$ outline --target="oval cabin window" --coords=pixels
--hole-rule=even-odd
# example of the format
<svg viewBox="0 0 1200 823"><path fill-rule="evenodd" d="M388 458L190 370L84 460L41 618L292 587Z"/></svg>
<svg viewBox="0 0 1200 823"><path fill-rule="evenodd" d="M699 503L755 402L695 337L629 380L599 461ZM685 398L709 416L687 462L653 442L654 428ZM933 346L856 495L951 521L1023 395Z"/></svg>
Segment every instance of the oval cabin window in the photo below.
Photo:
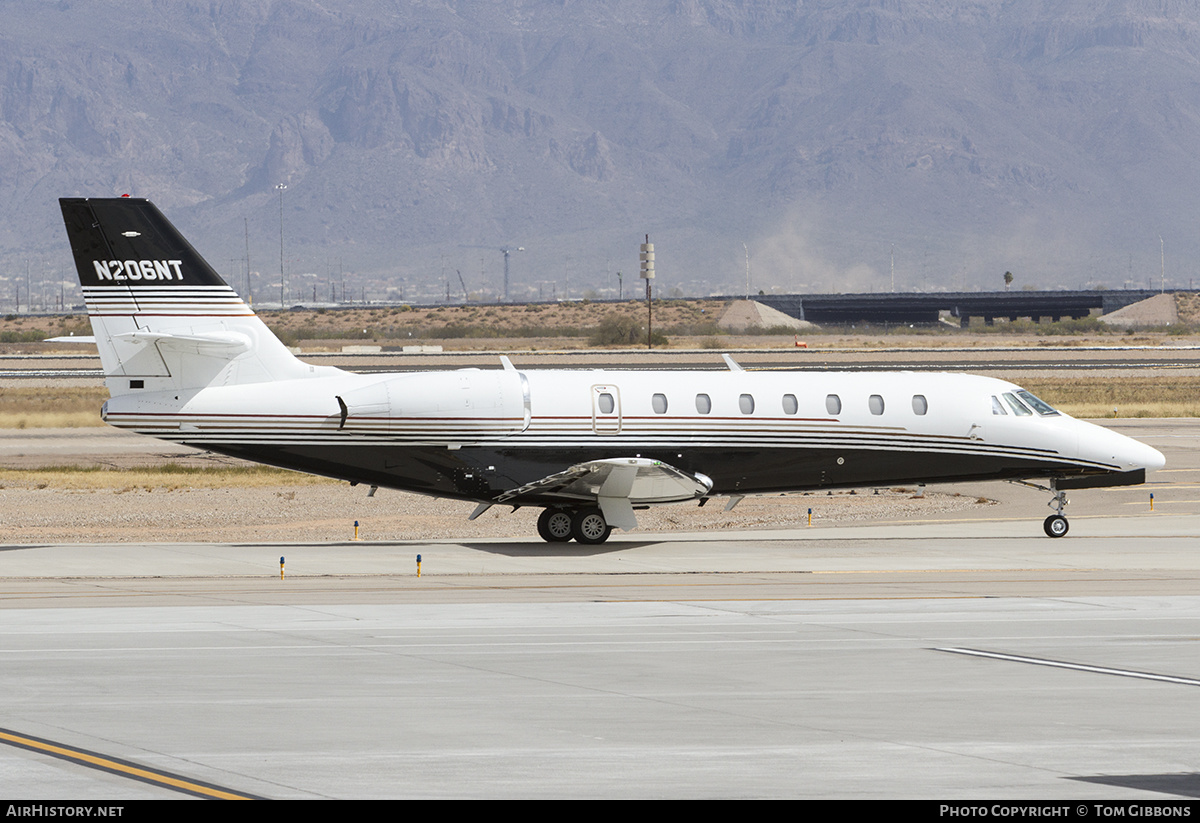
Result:
<svg viewBox="0 0 1200 823"><path fill-rule="evenodd" d="M871 395L869 398L869 409L872 415L883 415L885 406L884 399L879 395Z"/></svg>
<svg viewBox="0 0 1200 823"><path fill-rule="evenodd" d="M798 412L798 401L795 395L791 394L784 394L782 403L784 414L793 415Z"/></svg>
<svg viewBox="0 0 1200 823"><path fill-rule="evenodd" d="M696 394L696 408L698 413L703 414L711 413L712 405L709 395L705 394Z"/></svg>
<svg viewBox="0 0 1200 823"><path fill-rule="evenodd" d="M606 414L611 414L615 408L615 403L613 395L606 393L601 393L598 398L598 407L601 413Z"/></svg>
<svg viewBox="0 0 1200 823"><path fill-rule="evenodd" d="M839 415L841 411L842 406L839 395L831 394L825 398L825 404L827 411L830 415Z"/></svg>
<svg viewBox="0 0 1200 823"><path fill-rule="evenodd" d="M666 396L660 393L655 393L652 397L652 405L653 411L657 414L665 414L668 408L668 404Z"/></svg>
<svg viewBox="0 0 1200 823"><path fill-rule="evenodd" d="M739 398L739 408L743 414L752 414L754 411L755 405L753 396L749 394L742 394Z"/></svg>
<svg viewBox="0 0 1200 823"><path fill-rule="evenodd" d="M928 405L926 397L922 395L914 395L912 399L912 406L913 410L916 415L925 415L928 410Z"/></svg>

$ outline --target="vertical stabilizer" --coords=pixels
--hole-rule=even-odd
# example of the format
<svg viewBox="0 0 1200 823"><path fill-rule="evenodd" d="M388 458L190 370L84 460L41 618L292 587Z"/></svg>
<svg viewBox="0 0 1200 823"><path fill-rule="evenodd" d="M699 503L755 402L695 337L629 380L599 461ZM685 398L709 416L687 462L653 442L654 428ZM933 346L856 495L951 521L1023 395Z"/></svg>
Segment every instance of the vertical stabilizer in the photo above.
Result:
<svg viewBox="0 0 1200 823"><path fill-rule="evenodd" d="M155 206L146 199L124 198L62 198L60 204L109 391L114 396L137 391L176 391L313 376L319 370L298 361Z"/></svg>

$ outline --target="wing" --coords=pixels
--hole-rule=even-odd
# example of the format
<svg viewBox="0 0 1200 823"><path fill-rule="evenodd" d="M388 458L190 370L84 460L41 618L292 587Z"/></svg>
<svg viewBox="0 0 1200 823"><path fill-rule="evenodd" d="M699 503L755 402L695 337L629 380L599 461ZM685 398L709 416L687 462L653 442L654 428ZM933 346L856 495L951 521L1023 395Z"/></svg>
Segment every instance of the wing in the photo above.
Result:
<svg viewBox="0 0 1200 823"><path fill-rule="evenodd" d="M637 527L633 506L685 501L704 497L712 489L713 481L704 475L687 473L663 462L644 458L611 458L586 462L504 493L497 498L496 503L519 504L523 503L538 504L596 505L600 508L609 524L625 529Z"/></svg>

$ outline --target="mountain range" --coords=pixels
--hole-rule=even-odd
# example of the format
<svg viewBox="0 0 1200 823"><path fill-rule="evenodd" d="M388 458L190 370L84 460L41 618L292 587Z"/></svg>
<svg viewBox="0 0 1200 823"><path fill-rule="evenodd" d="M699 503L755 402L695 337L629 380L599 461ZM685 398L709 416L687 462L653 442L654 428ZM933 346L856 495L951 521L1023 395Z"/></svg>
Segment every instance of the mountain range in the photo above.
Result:
<svg viewBox="0 0 1200 823"><path fill-rule="evenodd" d="M0 0L0 306L18 289L73 280L57 197L141 195L153 199L237 287L244 282L247 257L261 300L279 300L281 244L287 301L344 295L422 300L503 295L504 248L509 248L513 298L642 295L637 248L647 235L657 250L657 294L999 289L1008 270L1016 287L1200 286L1200 6L1180 0L679 0L343 0Z"/></svg>

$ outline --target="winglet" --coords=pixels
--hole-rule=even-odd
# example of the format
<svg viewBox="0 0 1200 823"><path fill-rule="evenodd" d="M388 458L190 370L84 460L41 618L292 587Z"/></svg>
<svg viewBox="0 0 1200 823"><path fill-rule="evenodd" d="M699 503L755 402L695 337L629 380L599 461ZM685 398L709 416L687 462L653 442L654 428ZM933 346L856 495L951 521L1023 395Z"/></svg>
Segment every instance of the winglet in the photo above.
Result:
<svg viewBox="0 0 1200 823"><path fill-rule="evenodd" d="M731 371L736 372L740 372L744 371L743 367L738 364L729 354L722 354L723 359Z"/></svg>
<svg viewBox="0 0 1200 823"><path fill-rule="evenodd" d="M509 371L515 371L515 367L507 355L501 355L500 357L504 370Z"/></svg>

